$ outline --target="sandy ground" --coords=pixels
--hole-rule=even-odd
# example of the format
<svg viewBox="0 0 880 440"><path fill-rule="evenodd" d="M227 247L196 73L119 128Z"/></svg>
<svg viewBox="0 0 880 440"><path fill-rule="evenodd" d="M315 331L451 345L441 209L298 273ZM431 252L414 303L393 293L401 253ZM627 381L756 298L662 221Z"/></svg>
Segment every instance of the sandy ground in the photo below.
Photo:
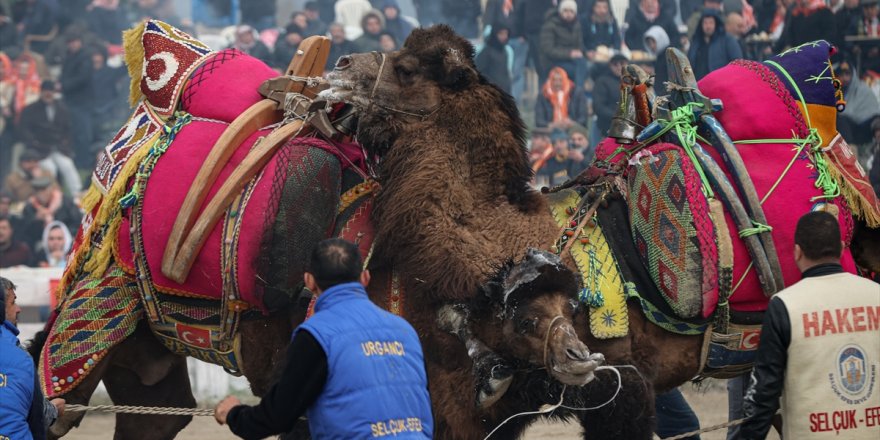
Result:
<svg viewBox="0 0 880 440"><path fill-rule="evenodd" d="M683 387L684 394L698 416L703 427L727 422L727 405L726 394L722 382L706 389L697 390L690 385ZM71 432L65 439L79 440L94 439L111 439L114 420L113 416L92 414L86 417L81 427ZM206 417L198 417L176 438L188 440L203 439L217 440L236 439L229 432L227 428L216 424L212 418ZM525 439L580 440L580 426L572 424L558 423L537 423L526 432ZM702 440L724 440L727 432L724 429L701 435ZM773 433L767 439L778 439L777 434Z"/></svg>

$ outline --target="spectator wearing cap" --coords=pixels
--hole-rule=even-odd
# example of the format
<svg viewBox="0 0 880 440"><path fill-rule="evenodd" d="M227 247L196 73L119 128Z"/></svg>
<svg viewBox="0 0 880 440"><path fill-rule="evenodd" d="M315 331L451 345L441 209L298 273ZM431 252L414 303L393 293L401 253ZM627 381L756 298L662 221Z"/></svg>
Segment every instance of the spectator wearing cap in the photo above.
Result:
<svg viewBox="0 0 880 440"><path fill-rule="evenodd" d="M641 0L636 7L630 6L627 12L625 20L629 25L624 35L624 41L630 50L645 50L643 37L645 32L652 26L657 25L663 27L669 37L673 47L678 47L680 36L677 26L672 18L672 15L662 14L659 0Z"/></svg>
<svg viewBox="0 0 880 440"><path fill-rule="evenodd" d="M56 100L56 84L52 81L47 80L42 82L40 100L30 105L23 111L19 127L19 136L24 141L26 148L37 153L41 161L40 165L47 170L54 176L58 176L70 194L78 196L82 190L82 183L76 167L71 157L73 153L70 143L71 134L71 117L65 105Z"/></svg>
<svg viewBox="0 0 880 440"><path fill-rule="evenodd" d="M380 36L384 27L384 18L380 12L372 10L361 18L362 35L353 41L358 52L381 52Z"/></svg>
<svg viewBox="0 0 880 440"><path fill-rule="evenodd" d="M32 183L36 191L26 202L22 213L21 230L20 238L33 248L41 242L44 229L55 220L60 221L66 225L70 231L77 231L82 215L77 207L70 198L61 192L50 176L35 178Z"/></svg>
<svg viewBox="0 0 880 440"><path fill-rule="evenodd" d="M303 13L306 15L307 25L304 30L304 37L316 35L325 35L329 29L327 23L323 20L318 3L315 1L309 1L305 3Z"/></svg>
<svg viewBox="0 0 880 440"><path fill-rule="evenodd" d="M577 19L577 3L573 0L565 0L560 2L557 10L552 10L547 12L540 36L541 64L547 70L540 73L541 83L546 79L551 68L562 67L579 88L586 78L587 64L585 57L583 35L580 24Z"/></svg>
<svg viewBox="0 0 880 440"><path fill-rule="evenodd" d="M688 57L697 80L701 79L711 72L726 65L733 60L744 58L741 48L736 39L726 33L724 23L718 10L706 9L701 18L699 27L695 33L688 51Z"/></svg>
<svg viewBox="0 0 880 440"><path fill-rule="evenodd" d="M570 157L569 138L567 134L564 130L558 128L553 130L550 137L552 142L553 154L537 172L536 180L552 187L562 184L574 177L582 170L583 166L581 162L577 161Z"/></svg>
<svg viewBox="0 0 880 440"><path fill-rule="evenodd" d="M542 86L540 96L536 99L535 122L537 127L560 128L565 130L576 124L587 126L587 103L583 90L570 80L565 70L559 67L555 67L551 71L546 82Z"/></svg>
<svg viewBox="0 0 880 440"><path fill-rule="evenodd" d="M496 85L507 93L511 94L511 67L513 55L512 51L508 45L510 33L508 28L504 24L499 24L491 27L491 33L486 39L486 43L479 52L476 57L475 62L477 68L490 82Z"/></svg>
<svg viewBox="0 0 880 440"><path fill-rule="evenodd" d="M241 25L236 29L235 40L231 47L247 54L262 61L268 65L272 65L272 54L266 45L257 38L257 32L251 25Z"/></svg>
<svg viewBox="0 0 880 440"><path fill-rule="evenodd" d="M93 101L94 94L92 80L94 73L94 66L90 55L84 47L81 37L75 33L69 33L66 38L67 42L67 52L62 65L61 76L61 90L64 102L70 115L70 126L77 128L70 132L73 142L72 147L73 155L83 168L92 168L94 155L89 150L94 140L94 135L92 119Z"/></svg>
<svg viewBox="0 0 880 440"><path fill-rule="evenodd" d="M289 23L285 28L285 32L276 40L272 56L274 60L271 66L282 72L286 71L289 64L295 55L299 45L304 38L304 32L301 27L294 23Z"/></svg>
<svg viewBox="0 0 880 440"><path fill-rule="evenodd" d="M357 49L353 41L346 39L345 26L341 23L336 22L329 24L328 31L330 35L331 43L330 51L325 68L326 71L332 71L337 61L340 57L356 52Z"/></svg>
<svg viewBox="0 0 880 440"><path fill-rule="evenodd" d="M7 175L3 183L3 191L9 193L13 202L24 202L36 192L31 182L37 178L51 175L51 173L40 165L41 156L33 150L25 150L19 157L19 166Z"/></svg>
<svg viewBox="0 0 880 440"><path fill-rule="evenodd" d="M595 85L593 91L593 108L597 117L596 127L601 137L605 137L610 126L612 117L614 116L620 96L620 82L623 68L628 63L628 59L622 55L615 55L610 60L607 67L599 65L595 71Z"/></svg>
<svg viewBox="0 0 880 440"><path fill-rule="evenodd" d="M384 0L382 3L382 11L385 22L384 30L393 36L396 42L400 43L404 42L411 32L417 26L409 19L401 15L399 6L397 0Z"/></svg>
<svg viewBox="0 0 880 440"><path fill-rule="evenodd" d="M780 37L774 45L772 50L779 52L791 47L795 47L808 42L819 40L834 41L837 35L836 24L831 11L825 4L823 0L796 0L794 8L785 20L783 29Z"/></svg>

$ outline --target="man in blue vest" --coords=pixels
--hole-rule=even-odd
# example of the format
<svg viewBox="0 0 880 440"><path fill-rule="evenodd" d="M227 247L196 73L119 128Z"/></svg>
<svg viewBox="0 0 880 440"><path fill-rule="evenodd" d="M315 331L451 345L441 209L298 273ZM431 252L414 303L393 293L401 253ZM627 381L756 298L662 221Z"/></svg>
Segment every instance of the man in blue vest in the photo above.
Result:
<svg viewBox="0 0 880 440"><path fill-rule="evenodd" d="M313 316L295 330L288 352L287 364L282 376L256 406L243 406L237 398L229 396L215 408L215 419L221 424L227 423L234 434L246 439L258 439L290 431L300 416L306 412L312 437L316 439L348 439L390 436L397 438L432 438L433 422L422 349L416 332L406 321L379 308L369 300L365 288L370 279L369 271L363 270L357 246L342 239L329 239L321 242L312 253L310 267L304 277L306 287L318 295Z"/></svg>
<svg viewBox="0 0 880 440"><path fill-rule="evenodd" d="M18 339L17 318L22 309L16 303L15 285L8 279L0 277L0 345L0 439L31 440L45 439L47 429L64 410L64 399L55 399L49 403L42 395L35 373L34 363L29 354L20 347Z"/></svg>

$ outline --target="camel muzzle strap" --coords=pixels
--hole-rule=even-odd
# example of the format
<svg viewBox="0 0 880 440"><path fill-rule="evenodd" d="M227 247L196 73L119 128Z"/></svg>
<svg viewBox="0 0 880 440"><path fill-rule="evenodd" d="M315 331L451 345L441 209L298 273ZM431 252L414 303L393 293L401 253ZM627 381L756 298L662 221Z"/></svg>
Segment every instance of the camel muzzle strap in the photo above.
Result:
<svg viewBox="0 0 880 440"><path fill-rule="evenodd" d="M366 112L369 113L374 106L390 112L418 118L423 121L436 113L443 105L443 103L439 103L431 108L430 109L408 110L403 110L388 106L376 103L374 99L386 64L387 55L384 53L373 52L380 57L378 72L369 96L369 104Z"/></svg>

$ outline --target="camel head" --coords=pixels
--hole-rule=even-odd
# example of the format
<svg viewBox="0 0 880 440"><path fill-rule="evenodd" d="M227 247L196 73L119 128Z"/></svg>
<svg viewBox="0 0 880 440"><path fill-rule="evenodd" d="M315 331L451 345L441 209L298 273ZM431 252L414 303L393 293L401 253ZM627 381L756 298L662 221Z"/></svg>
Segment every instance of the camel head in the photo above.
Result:
<svg viewBox="0 0 880 440"><path fill-rule="evenodd" d="M579 338L574 326L574 319L581 310L576 295L578 284L576 276L555 254L530 249L523 261L504 270L500 282L490 287L491 312L496 319L482 320L499 329L497 318L501 319L500 330L481 331L484 324L475 322L475 334L500 355L510 359L524 360L532 367L545 367L550 375L563 384L581 386L594 379L594 372L604 360L604 355L597 353L591 354L588 348Z"/></svg>

